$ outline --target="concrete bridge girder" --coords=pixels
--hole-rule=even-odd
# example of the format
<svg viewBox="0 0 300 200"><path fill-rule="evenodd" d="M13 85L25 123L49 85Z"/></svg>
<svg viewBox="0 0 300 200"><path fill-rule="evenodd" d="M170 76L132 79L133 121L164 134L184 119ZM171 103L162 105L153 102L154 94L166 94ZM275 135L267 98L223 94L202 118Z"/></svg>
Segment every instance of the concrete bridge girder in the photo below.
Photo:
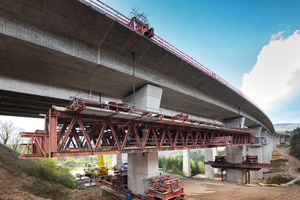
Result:
<svg viewBox="0 0 300 200"><path fill-rule="evenodd" d="M131 90L130 83L132 71L130 50L141 52L136 54L137 66L137 89L149 83L160 86L164 91L161 106L176 110L184 110L188 113L200 113L208 117L220 120L237 115L237 109L234 104L244 105L241 114L247 118L246 126L258 124L266 124L270 128L268 119L256 111L254 118L248 111L253 110L253 106L230 89L206 75L202 72L169 52L156 45L149 40L135 33L117 22L105 16L78 2L67 0L45 4L41 2L34 1L27 3L12 5L12 2L5 2L0 13L1 20L0 27L1 36L0 41L5 44L6 52L10 65L2 65L4 75L45 82L78 89L99 92L120 98L129 95ZM107 79L108 76L117 79L119 83ZM191 108L182 108L183 102ZM43 71L39 70L42 62ZM104 85L103 82L109 82L109 85ZM75 12L77 17L71 17ZM62 16L68 16L58 21ZM198 77L192 78L194 73ZM232 95L239 98L230 98ZM68 9L56 9L67 7ZM214 97L217 93L218 98ZM3 62L8 62L2 59Z"/></svg>
<svg viewBox="0 0 300 200"><path fill-rule="evenodd" d="M0 93L10 91L10 97L18 93L20 97L24 93L29 97L47 97L63 106L69 97L82 90L86 95L93 94L94 100L111 100L124 101L132 91L132 59L130 51L136 51L136 86L138 90L149 84L153 85L163 90L160 105L154 109L165 108L203 116L221 121L225 121L231 118L237 119L239 106L241 110L242 126L254 126L261 125L263 129L274 132L274 128L271 122L265 114L241 96L224 85L178 57L155 44L150 40L139 35L117 22L74 0L46 1L33 0L20 3L9 1L0 1L0 56L0 69L2 73L0 77ZM276 142L269 134L268 139L271 144L264 146L269 152ZM130 155L129 159L133 164L140 155ZM134 178L134 169L130 169L130 178ZM43 110L36 110L32 115L32 117ZM129 186L137 190L136 182L130 182L136 185ZM270 154L266 156L262 155L262 160L269 158ZM155 159L150 159L153 165L157 165ZM4 112L0 106L0 114L6 113ZM152 157L156 158L157 154L152 153ZM185 164L188 172L190 166ZM142 172L148 175L153 172ZM262 136L267 133L261 131ZM120 158L116 162L120 163Z"/></svg>

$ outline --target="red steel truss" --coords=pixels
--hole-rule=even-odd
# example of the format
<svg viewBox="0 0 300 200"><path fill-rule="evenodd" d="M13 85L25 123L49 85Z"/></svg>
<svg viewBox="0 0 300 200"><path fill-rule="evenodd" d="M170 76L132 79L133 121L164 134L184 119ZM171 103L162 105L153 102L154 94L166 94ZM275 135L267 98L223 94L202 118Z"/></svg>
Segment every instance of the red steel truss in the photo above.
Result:
<svg viewBox="0 0 300 200"><path fill-rule="evenodd" d="M65 157L72 156L80 156L106 154L134 153L158 151L172 150L191 149L231 145L232 146L258 143L258 138L254 137L248 129L228 128L222 124L209 123L198 120L189 119L187 115L167 116L160 114L130 107L114 102L102 103L79 99L75 99L65 108L53 106L45 116L45 127L44 131L38 130L32 133L25 132L20 133L22 137L26 137L31 138L19 158Z"/></svg>

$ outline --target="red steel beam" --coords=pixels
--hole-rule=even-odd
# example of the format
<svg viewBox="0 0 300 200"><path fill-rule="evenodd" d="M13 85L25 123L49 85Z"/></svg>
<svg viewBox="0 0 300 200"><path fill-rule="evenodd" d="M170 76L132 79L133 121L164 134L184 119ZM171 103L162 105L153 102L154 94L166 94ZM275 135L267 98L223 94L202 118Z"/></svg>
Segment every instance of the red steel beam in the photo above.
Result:
<svg viewBox="0 0 300 200"><path fill-rule="evenodd" d="M22 158L41 157L45 156L50 157L62 157L86 155L96 155L114 153L131 153L186 149L191 148L193 149L211 147L231 145L242 145L249 144L253 141L259 141L249 131L242 131L238 132L234 130L214 129L203 127L199 131L199 127L193 128L190 123L185 126L185 122L178 122L180 125L170 123L154 122L140 122L129 119L123 119L111 117L105 117L93 115L88 115L77 113L77 111L58 111L53 108L51 108L45 118L45 130L32 133L21 133L21 137L27 137L31 138L26 147L27 151L31 147L31 155L23 153L21 156ZM77 142L77 147L73 141L74 136ZM36 152L32 152L35 146ZM146 131L145 135L142 134Z"/></svg>

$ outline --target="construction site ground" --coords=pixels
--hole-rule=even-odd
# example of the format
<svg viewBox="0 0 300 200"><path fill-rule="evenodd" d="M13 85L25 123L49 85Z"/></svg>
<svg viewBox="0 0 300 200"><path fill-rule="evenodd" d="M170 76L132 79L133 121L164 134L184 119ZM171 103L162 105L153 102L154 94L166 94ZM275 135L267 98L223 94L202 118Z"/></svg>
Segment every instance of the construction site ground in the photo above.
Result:
<svg viewBox="0 0 300 200"><path fill-rule="evenodd" d="M93 199L102 199L106 200L113 199L118 199L115 193L109 193L101 189L100 187L104 187L100 183L95 187L86 188L84 185L88 180L80 183L76 189L70 189L58 184L45 181L29 175L19 170L21 169L15 166L19 162L29 165L32 161L28 160L19 160L18 158L19 154L0 144L0 156L4 155L7 160L0 159L0 172L1 176L0 181L0 200L3 199L80 199L84 200ZM194 200L199 199L221 200L234 199L262 199L260 200L271 199L277 200L282 199L300 199L300 187L296 185L295 186L281 187L274 187L260 186L256 183L266 183L266 180L251 180L252 186L240 185L233 183L226 183L218 181L210 181L202 179L192 178L187 178L174 174L169 174L171 179L172 178L182 177L182 182L181 183L184 187L184 192L186 196L186 199ZM268 173L264 176L274 176L277 174L291 174L295 176L299 175L296 169L300 167L300 162L294 158L288 155L286 155L287 149L282 149L277 152L282 155L281 158L285 158L289 160L289 162L294 162L294 166L287 166L279 172L278 170L274 173Z"/></svg>

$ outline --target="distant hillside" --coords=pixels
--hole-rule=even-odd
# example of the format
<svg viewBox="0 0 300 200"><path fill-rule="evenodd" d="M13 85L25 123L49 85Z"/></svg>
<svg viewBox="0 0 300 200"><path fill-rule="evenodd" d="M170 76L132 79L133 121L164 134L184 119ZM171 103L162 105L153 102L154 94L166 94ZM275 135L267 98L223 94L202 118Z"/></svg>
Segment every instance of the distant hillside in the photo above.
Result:
<svg viewBox="0 0 300 200"><path fill-rule="evenodd" d="M281 123L277 124L274 124L274 127L276 131L282 132L287 131L291 131L298 127L300 127L300 123Z"/></svg>
<svg viewBox="0 0 300 200"><path fill-rule="evenodd" d="M165 157L174 155L175 154L182 151L183 150L175 150L173 151L160 151L158 152L158 156L161 157L165 156Z"/></svg>

